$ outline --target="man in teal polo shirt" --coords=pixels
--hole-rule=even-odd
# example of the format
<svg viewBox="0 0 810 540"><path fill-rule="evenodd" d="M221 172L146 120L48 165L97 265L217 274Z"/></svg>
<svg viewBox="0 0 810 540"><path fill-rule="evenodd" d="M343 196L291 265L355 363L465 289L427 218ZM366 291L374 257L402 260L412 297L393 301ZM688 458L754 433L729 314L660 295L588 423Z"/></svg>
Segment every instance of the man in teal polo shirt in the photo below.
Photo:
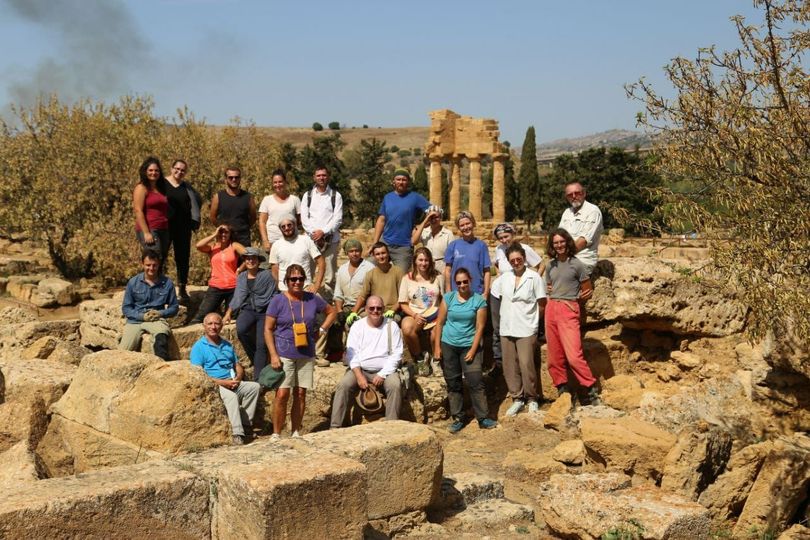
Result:
<svg viewBox="0 0 810 540"><path fill-rule="evenodd" d="M402 269L404 274L411 270L413 247L411 241L412 232L422 213L430 207L430 203L420 194L410 190L411 175L407 169L399 168L394 171L393 190L385 195L379 209L376 222L372 246L382 239L388 246L391 262ZM372 255L370 247L368 255Z"/></svg>
<svg viewBox="0 0 810 540"><path fill-rule="evenodd" d="M251 428L258 400L260 385L256 382L243 380L244 370L237 360L232 344L221 337L222 319L218 313L209 313L204 320L204 335L192 347L190 358L191 363L201 367L219 388L219 392L225 406L232 429L234 445L245 444L246 434L245 428Z"/></svg>

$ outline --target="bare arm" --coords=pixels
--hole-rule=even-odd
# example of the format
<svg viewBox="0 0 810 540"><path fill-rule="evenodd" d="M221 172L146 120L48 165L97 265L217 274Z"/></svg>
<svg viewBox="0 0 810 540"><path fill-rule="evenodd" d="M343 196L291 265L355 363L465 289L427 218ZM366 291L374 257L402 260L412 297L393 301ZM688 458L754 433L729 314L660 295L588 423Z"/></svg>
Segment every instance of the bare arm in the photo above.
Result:
<svg viewBox="0 0 810 540"><path fill-rule="evenodd" d="M476 329L472 345L466 354L464 358L467 363L472 362L475 355L481 343L485 326L486 326L487 314L487 307L482 307L476 311Z"/></svg>
<svg viewBox="0 0 810 540"><path fill-rule="evenodd" d="M583 237L578 237L575 241L576 251L579 252L586 247L587 247L587 240Z"/></svg>
<svg viewBox="0 0 810 540"><path fill-rule="evenodd" d="M483 275L483 291L482 295L485 299L489 297L491 278L491 273L489 268L485 268Z"/></svg>
<svg viewBox="0 0 810 540"><path fill-rule="evenodd" d="M434 212L429 212L426 216L424 220L416 226L412 233L411 238L411 243L414 247L420 242L422 232L429 221L435 214Z"/></svg>
<svg viewBox="0 0 810 540"><path fill-rule="evenodd" d="M151 233L146 220L144 210L146 197L148 193L146 187L141 184L137 184L133 192L133 209L137 226L143 234L145 243L150 244L154 243L154 239Z"/></svg>
<svg viewBox="0 0 810 540"><path fill-rule="evenodd" d="M579 300L586 301L592 297L593 292L593 288L592 283L590 279L586 279L580 283Z"/></svg>
<svg viewBox="0 0 810 540"><path fill-rule="evenodd" d="M245 253L246 249L241 243L237 242L232 242L232 245L236 253L241 256Z"/></svg>
<svg viewBox="0 0 810 540"><path fill-rule="evenodd" d="M203 238L198 241L195 246L197 250L201 252L206 253L210 252L212 248L210 244L212 241L216 239L219 229L219 228L213 233Z"/></svg>
<svg viewBox="0 0 810 540"><path fill-rule="evenodd" d="M279 284L279 265L276 263L271 263L271 272L275 282Z"/></svg>
<svg viewBox="0 0 810 540"><path fill-rule="evenodd" d="M209 217L213 225L216 226L218 225L217 221L218 205L218 194L214 194L211 201Z"/></svg>
<svg viewBox="0 0 810 540"><path fill-rule="evenodd" d="M371 256L373 249L373 245L378 242L381 238L383 233L385 222L385 215L379 215L375 223L374 234L373 239L369 248L367 252L367 256Z"/></svg>
<svg viewBox="0 0 810 540"><path fill-rule="evenodd" d="M249 227L252 228L256 224L257 220L257 210L255 200L251 195L249 198Z"/></svg>
<svg viewBox="0 0 810 540"><path fill-rule="evenodd" d="M270 247L270 243L268 238L266 229L267 225L268 217L268 213L260 212L258 216L260 226L259 231L261 238L263 247L265 251L269 251Z"/></svg>
<svg viewBox="0 0 810 540"><path fill-rule="evenodd" d="M323 279L325 272L325 260L323 256L316 257L316 273L315 278L310 288L310 292L316 293L320 288L322 284Z"/></svg>
<svg viewBox="0 0 810 540"><path fill-rule="evenodd" d="M439 305L439 309L437 317L437 323L434 329L434 340L433 345L435 358L442 358L441 349L441 337L443 326L445 322L447 314L447 307L446 303L443 299Z"/></svg>
<svg viewBox="0 0 810 540"><path fill-rule="evenodd" d="M276 318L268 315L265 319L265 325L264 329L265 341L268 348L271 364L274 369L281 369L281 362L274 341L274 331L276 324Z"/></svg>

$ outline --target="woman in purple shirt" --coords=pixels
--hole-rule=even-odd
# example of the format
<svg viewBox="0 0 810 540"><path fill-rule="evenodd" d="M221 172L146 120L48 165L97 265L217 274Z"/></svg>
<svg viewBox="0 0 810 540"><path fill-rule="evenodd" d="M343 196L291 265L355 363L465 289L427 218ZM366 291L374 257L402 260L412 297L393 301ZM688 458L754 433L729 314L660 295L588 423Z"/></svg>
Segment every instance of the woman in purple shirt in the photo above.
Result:
<svg viewBox="0 0 810 540"><path fill-rule="evenodd" d="M291 417L292 437L298 437L305 409L306 390L313 387L313 376L315 361L315 344L320 334L325 335L326 329L330 328L337 316L335 309L324 301L320 296L303 290L307 275L302 266L294 264L287 267L284 279L288 289L272 299L267 309L265 321L265 338L272 367L277 370L283 368L285 375L284 381L276 392L272 414L273 432L272 439L278 439L285 420L288 400L292 388L294 390ZM319 328L317 322L317 313L325 312L325 319Z"/></svg>

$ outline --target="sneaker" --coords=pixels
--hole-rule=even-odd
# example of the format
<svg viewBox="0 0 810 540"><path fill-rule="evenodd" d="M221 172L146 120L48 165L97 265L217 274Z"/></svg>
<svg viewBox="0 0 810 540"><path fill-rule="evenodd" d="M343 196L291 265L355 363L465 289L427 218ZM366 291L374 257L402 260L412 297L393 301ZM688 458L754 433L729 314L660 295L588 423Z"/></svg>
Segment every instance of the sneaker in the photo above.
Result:
<svg viewBox="0 0 810 540"><path fill-rule="evenodd" d="M595 385L590 387L588 391L588 395L589 405L596 406L602 405L602 401L600 397L597 389Z"/></svg>
<svg viewBox="0 0 810 540"><path fill-rule="evenodd" d="M299 432L298 431L294 431L291 436L293 438L301 438L301 436Z"/></svg>
<svg viewBox="0 0 810 540"><path fill-rule="evenodd" d="M512 404L507 410L505 414L510 417L516 416L524 407L525 403L521 400L515 400Z"/></svg>
<svg viewBox="0 0 810 540"><path fill-rule="evenodd" d="M244 437L241 435L233 435L232 438L232 444L238 446L244 445L245 443Z"/></svg>
<svg viewBox="0 0 810 540"><path fill-rule="evenodd" d="M316 359L315 363L317 367L328 367L332 364L325 358L316 358Z"/></svg>
<svg viewBox="0 0 810 540"><path fill-rule="evenodd" d="M540 408L539 404L538 402L533 400L534 401L529 402L528 408L528 412L531 413L535 413L539 412Z"/></svg>
<svg viewBox="0 0 810 540"><path fill-rule="evenodd" d="M461 419L457 419L448 427L448 431L453 434L457 433L462 430L465 426L465 422Z"/></svg>
<svg viewBox="0 0 810 540"><path fill-rule="evenodd" d="M273 441L280 441L281 438L279 433L274 433L270 436L270 440Z"/></svg>
<svg viewBox="0 0 810 540"><path fill-rule="evenodd" d="M486 418L479 420L478 423L480 429L490 429L494 428L498 425L497 421L494 420L489 418Z"/></svg>

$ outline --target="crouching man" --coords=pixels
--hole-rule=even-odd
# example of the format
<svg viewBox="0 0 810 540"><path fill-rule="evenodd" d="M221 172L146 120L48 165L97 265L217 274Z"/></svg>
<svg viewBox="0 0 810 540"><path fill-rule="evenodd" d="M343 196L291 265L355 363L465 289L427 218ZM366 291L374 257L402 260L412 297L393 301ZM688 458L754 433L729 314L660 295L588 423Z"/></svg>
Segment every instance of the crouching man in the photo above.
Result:
<svg viewBox="0 0 810 540"><path fill-rule="evenodd" d="M180 309L173 282L166 276L162 274L160 256L155 250L145 250L142 257L143 272L136 275L128 281L121 310L126 318L126 323L118 349L134 351L139 348L143 332L151 334L154 338L154 354L164 360L169 360L169 341L170 328L166 319L176 315Z"/></svg>
<svg viewBox="0 0 810 540"><path fill-rule="evenodd" d="M346 355L350 368L337 386L332 407L330 428L339 428L343 425L349 402L359 389L365 390L370 383L386 395L385 418L391 420L398 420L402 397L402 385L397 369L402 358L403 344L400 329L395 323L383 317L384 304L381 297L373 295L367 298L365 307L367 316L353 324L349 332Z"/></svg>
<svg viewBox="0 0 810 540"><path fill-rule="evenodd" d="M245 443L247 429L251 428L261 386L256 382L244 381L244 369L238 362L232 344L221 337L222 319L218 313L210 313L203 319L204 334L191 349L190 360L193 365L202 367L205 372L219 387L219 392L225 406L232 429L234 445L241 445Z"/></svg>

